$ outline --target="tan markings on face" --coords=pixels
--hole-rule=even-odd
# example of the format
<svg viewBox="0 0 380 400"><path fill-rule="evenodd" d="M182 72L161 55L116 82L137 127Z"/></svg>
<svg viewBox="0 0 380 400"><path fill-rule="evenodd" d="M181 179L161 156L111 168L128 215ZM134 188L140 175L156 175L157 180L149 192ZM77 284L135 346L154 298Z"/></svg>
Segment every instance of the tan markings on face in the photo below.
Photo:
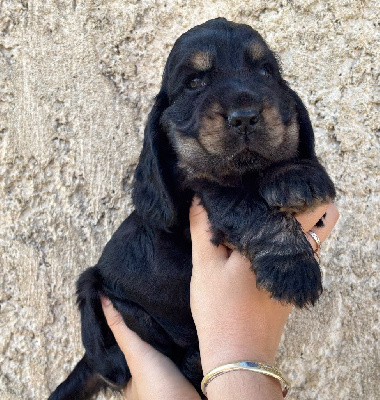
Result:
<svg viewBox="0 0 380 400"><path fill-rule="evenodd" d="M265 45L257 41L253 41L255 42L250 43L249 48L249 52L253 60L258 60L264 57L266 50Z"/></svg>
<svg viewBox="0 0 380 400"><path fill-rule="evenodd" d="M288 126L286 130L287 132L287 148L288 152L294 155L296 154L298 150L299 140L299 125L297 120L296 117L293 117L290 124Z"/></svg>
<svg viewBox="0 0 380 400"><path fill-rule="evenodd" d="M224 148L223 146L226 133L226 126L224 117L221 114L223 110L219 103L215 102L208 109L206 113L201 120L201 125L199 131L199 141L208 153L218 155L222 152Z"/></svg>
<svg viewBox="0 0 380 400"><path fill-rule="evenodd" d="M176 152L179 157L179 161L181 168L187 165L191 165L195 160L202 156L203 151L202 151L201 147L195 138L183 136L180 132L176 132L173 136L174 140L174 145Z"/></svg>
<svg viewBox="0 0 380 400"><path fill-rule="evenodd" d="M202 71L206 71L211 69L212 67L212 54L206 51L196 51L191 58L190 62L193 67L197 70Z"/></svg>
<svg viewBox="0 0 380 400"><path fill-rule="evenodd" d="M211 104L208 110L209 113L212 114L210 113L218 114L222 114L224 111L223 107L217 102L215 102Z"/></svg>
<svg viewBox="0 0 380 400"><path fill-rule="evenodd" d="M272 155L272 159L285 159L295 156L298 148L299 136L299 126L296 117L293 117L288 125L284 125L278 110L277 107L270 106L272 107L265 107L262 113L264 119L265 127L267 134L267 145L275 151Z"/></svg>
<svg viewBox="0 0 380 400"><path fill-rule="evenodd" d="M179 159L179 167L185 171L187 178L204 178L214 180L214 178L211 173L212 165L210 165L210 157L195 138L183 136L179 131L174 134L175 141L174 145Z"/></svg>
<svg viewBox="0 0 380 400"><path fill-rule="evenodd" d="M276 107L270 106L272 107L264 107L262 114L268 135L267 139L271 147L278 147L282 143L285 138L285 127L282 122L281 117Z"/></svg>

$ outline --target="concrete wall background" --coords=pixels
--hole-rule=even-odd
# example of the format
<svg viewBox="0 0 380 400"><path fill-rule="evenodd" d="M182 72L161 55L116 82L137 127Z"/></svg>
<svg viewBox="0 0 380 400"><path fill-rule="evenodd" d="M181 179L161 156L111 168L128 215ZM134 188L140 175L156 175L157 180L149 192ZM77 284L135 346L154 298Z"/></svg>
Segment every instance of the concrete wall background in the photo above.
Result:
<svg viewBox="0 0 380 400"><path fill-rule="evenodd" d="M75 306L75 282L79 273L96 262L107 240L131 210L131 179L141 146L144 125L153 97L157 93L166 56L177 37L192 26L218 16L250 24L260 32L281 57L285 76L307 105L315 128L317 152L336 183L341 220L322 251L325 291L318 305L309 311L293 311L287 326L277 363L294 384L290 399L378 399L380 374L380 297L379 242L379 127L377 115L379 100L379 10L375 1L269 0L208 1L204 4L195 0L128 0L50 0L0 0L0 303L0 399L44 399L71 370L82 354L78 313ZM118 398L109 394L98 399Z"/></svg>

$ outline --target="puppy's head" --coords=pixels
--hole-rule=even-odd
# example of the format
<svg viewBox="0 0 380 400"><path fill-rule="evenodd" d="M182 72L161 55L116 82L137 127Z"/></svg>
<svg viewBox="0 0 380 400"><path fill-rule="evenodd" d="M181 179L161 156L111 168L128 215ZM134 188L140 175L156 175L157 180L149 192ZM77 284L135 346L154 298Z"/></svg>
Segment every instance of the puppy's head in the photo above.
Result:
<svg viewBox="0 0 380 400"><path fill-rule="evenodd" d="M247 172L261 170L273 163L298 157L300 150L300 120L298 100L282 78L277 60L260 35L247 25L235 24L222 19L217 19L195 27L177 40L167 62L164 77L164 85L168 97L169 105L162 116L161 121L178 156L180 166L185 172L187 178L204 178L224 183L231 177L240 176Z"/></svg>
<svg viewBox="0 0 380 400"><path fill-rule="evenodd" d="M313 133L306 109L296 94L290 89L282 78L276 57L259 34L248 26L229 22L224 19L216 19L195 27L181 36L176 42L168 58L164 73L162 87L150 116L145 134L144 147L136 173L134 196L136 208L144 195L150 197L149 210L150 220L155 213L155 219L174 221L176 206L173 197L173 166L178 166L188 182L194 179L205 179L223 184L229 184L241 178L244 174L261 170L274 163L299 157L304 158L314 157Z"/></svg>

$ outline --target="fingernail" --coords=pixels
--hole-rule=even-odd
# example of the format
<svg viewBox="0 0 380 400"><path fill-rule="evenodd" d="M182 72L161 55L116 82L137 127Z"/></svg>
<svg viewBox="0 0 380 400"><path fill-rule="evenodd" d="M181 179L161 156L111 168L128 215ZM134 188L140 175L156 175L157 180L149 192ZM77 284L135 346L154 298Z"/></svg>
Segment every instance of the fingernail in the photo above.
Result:
<svg viewBox="0 0 380 400"><path fill-rule="evenodd" d="M195 195L192 200L192 207L194 207L199 206L201 201L199 197Z"/></svg>
<svg viewBox="0 0 380 400"><path fill-rule="evenodd" d="M108 298L104 296L100 296L101 301L102 305L106 307L110 305L111 303L111 302Z"/></svg>

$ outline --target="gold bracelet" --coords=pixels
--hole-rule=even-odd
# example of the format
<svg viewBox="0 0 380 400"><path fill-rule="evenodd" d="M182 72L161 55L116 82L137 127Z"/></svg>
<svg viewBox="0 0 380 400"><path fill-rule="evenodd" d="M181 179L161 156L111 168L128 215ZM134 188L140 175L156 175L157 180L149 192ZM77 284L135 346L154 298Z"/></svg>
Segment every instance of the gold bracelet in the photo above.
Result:
<svg viewBox="0 0 380 400"><path fill-rule="evenodd" d="M278 369L272 366L264 364L259 362L243 361L231 363L229 364L223 365L212 370L207 374L204 377L201 383L201 390L206 397L206 388L209 383L214 379L219 376L225 373L238 370L245 370L260 373L265 375L270 376L278 380L282 385L282 392L284 399L292 387L290 384L282 375Z"/></svg>

